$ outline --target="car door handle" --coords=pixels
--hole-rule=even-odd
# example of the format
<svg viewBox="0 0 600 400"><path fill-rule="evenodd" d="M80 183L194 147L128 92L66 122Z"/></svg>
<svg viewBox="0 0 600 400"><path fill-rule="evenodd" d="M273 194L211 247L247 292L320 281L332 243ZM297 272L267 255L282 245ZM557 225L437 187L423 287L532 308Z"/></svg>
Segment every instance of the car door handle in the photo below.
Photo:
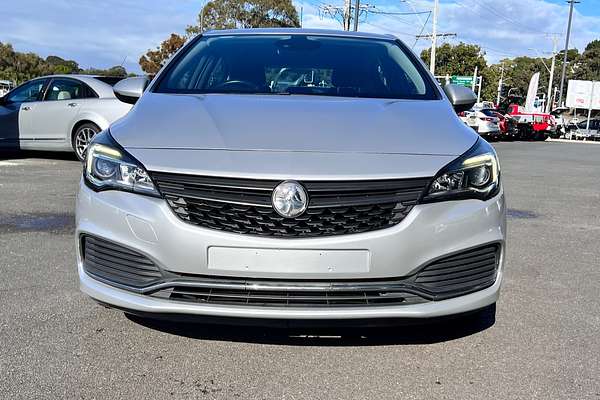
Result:
<svg viewBox="0 0 600 400"><path fill-rule="evenodd" d="M68 107L77 107L78 105L78 103L68 103Z"/></svg>
<svg viewBox="0 0 600 400"><path fill-rule="evenodd" d="M28 111L31 110L31 107L29 106L25 106L21 109L24 111Z"/></svg>

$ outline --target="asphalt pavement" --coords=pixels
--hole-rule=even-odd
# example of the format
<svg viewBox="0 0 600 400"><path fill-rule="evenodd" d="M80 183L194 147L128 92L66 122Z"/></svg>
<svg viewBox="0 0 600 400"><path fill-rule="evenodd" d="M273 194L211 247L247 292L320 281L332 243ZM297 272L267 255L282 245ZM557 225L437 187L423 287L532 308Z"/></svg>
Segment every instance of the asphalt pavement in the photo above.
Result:
<svg viewBox="0 0 600 400"><path fill-rule="evenodd" d="M378 328L286 329L155 322L129 317L118 311L103 308L79 292L74 253L74 201L82 166L71 155L43 153L0 153L0 399L149 399L153 398L224 399L600 399L600 146L553 142L535 143L495 143L500 159L509 208L509 236L505 281L494 319L491 314L477 320L458 320L422 326L398 326Z"/></svg>

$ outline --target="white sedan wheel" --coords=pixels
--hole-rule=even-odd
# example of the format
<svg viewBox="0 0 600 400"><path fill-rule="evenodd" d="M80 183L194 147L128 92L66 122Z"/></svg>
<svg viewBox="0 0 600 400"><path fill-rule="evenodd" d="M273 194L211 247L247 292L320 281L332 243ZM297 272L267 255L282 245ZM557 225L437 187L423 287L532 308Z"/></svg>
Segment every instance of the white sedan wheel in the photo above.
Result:
<svg viewBox="0 0 600 400"><path fill-rule="evenodd" d="M74 142L74 146L77 157L81 160L84 160L85 151L87 147L93 138L99 131L98 129L87 123L78 129L75 135Z"/></svg>

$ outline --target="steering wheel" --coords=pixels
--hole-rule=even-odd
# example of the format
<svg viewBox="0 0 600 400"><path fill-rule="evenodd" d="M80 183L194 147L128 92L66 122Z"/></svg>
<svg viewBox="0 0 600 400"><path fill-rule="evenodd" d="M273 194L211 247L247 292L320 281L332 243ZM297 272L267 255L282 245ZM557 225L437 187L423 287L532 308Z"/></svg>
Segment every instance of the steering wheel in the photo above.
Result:
<svg viewBox="0 0 600 400"><path fill-rule="evenodd" d="M230 80L218 84L212 87L215 89L228 89L232 90L238 89L252 91L259 91L262 89L254 83L249 81L239 80Z"/></svg>

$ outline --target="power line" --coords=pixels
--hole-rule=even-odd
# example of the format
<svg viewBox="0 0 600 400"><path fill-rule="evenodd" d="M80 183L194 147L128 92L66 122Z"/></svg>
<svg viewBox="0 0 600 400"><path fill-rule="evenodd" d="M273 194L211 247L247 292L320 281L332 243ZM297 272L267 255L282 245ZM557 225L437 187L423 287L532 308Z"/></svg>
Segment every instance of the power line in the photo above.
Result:
<svg viewBox="0 0 600 400"><path fill-rule="evenodd" d="M398 35L409 36L414 38L415 34L413 33L403 32L391 29L389 27L385 27L377 24L375 24L369 21L368 22L364 22L364 24L380 29L384 31Z"/></svg>
<svg viewBox="0 0 600 400"><path fill-rule="evenodd" d="M455 33L438 33L434 36L438 37L455 37L458 35ZM418 34L420 35L415 35L415 37L420 38L427 38L431 39L433 36L432 34Z"/></svg>
<svg viewBox="0 0 600 400"><path fill-rule="evenodd" d="M430 12L424 24L423 22L420 15L418 14L415 16L422 25L422 28L419 34L421 35L425 29L428 21L430 17L431 13ZM401 1L406 3L411 9L413 12L417 12L416 9L410 0L401 0ZM417 37L412 47L414 48L418 42L419 38Z"/></svg>
<svg viewBox="0 0 600 400"><path fill-rule="evenodd" d="M430 17L431 13L429 13L427 17L427 18L423 24L421 29L418 35L416 35L415 40L411 49L414 49L418 41L420 36L422 35L425 28Z"/></svg>
<svg viewBox="0 0 600 400"><path fill-rule="evenodd" d="M354 21L354 30L358 30L358 23L361 17L367 18L369 14L383 15L388 16L407 16L414 15L431 14L431 11L398 12L380 10L376 8L376 6L369 4L361 4L360 1L354 0L354 5L352 5L352 0L346 0L343 6L322 3L319 7L319 15L325 15L334 19L341 23L344 29L349 29L353 19ZM399 22L412 26L413 24L404 20L398 19ZM375 27L379 27L373 24L369 24ZM414 36L414 34L408 34L406 35ZM385 29L391 32L395 32L391 30Z"/></svg>
<svg viewBox="0 0 600 400"><path fill-rule="evenodd" d="M389 15L414 15L431 14L431 11L411 12L391 12L375 10L371 10L370 13L376 14Z"/></svg>
<svg viewBox="0 0 600 400"><path fill-rule="evenodd" d="M352 18L352 11L355 7L351 5L351 0L345 0L344 6L339 6L331 4L323 4L319 6L319 15L321 18L323 14L324 15L336 20L341 23L345 30L349 30ZM374 6L367 4L359 4L359 10L358 14L355 9L354 15L359 16L366 15ZM348 10L348 4L350 8Z"/></svg>
<svg viewBox="0 0 600 400"><path fill-rule="evenodd" d="M479 47L487 52L495 53L501 55L512 57L518 57L523 56L518 54L507 52L503 50L499 50L491 47L482 45L479 43L461 40L462 43L469 45L474 45Z"/></svg>
<svg viewBox="0 0 600 400"><path fill-rule="evenodd" d="M519 22L508 17L502 13L487 5L483 10L487 11L492 14L512 24L517 25L521 29L527 31L532 34L543 35L549 34L548 32L544 32L532 29L524 25ZM485 18L486 16L479 10L483 9L478 5L466 5L459 1L455 1L456 4L464 8Z"/></svg>

